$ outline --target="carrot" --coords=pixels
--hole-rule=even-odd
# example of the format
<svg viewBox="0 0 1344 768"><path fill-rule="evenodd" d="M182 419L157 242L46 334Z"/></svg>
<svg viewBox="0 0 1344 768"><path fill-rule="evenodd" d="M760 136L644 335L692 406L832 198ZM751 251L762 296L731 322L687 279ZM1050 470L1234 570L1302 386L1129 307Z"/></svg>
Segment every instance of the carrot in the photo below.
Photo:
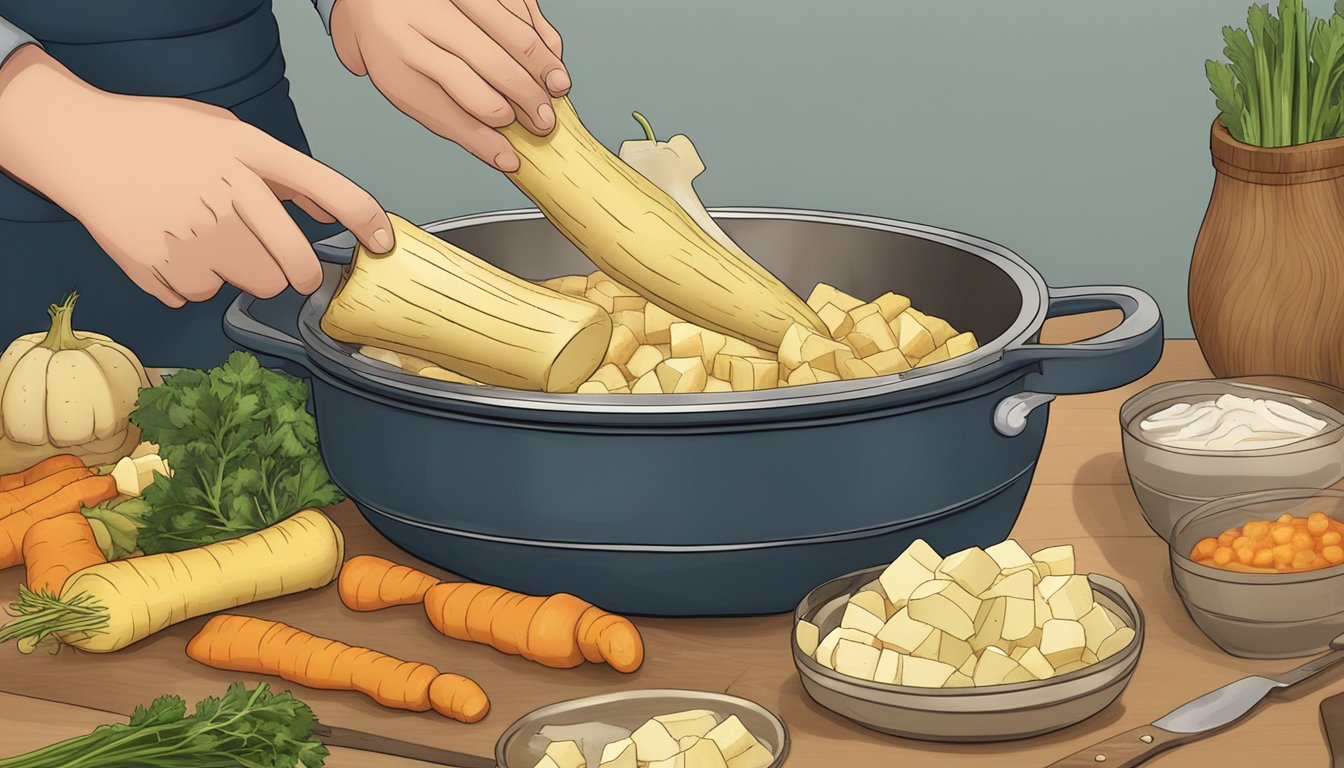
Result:
<svg viewBox="0 0 1344 768"><path fill-rule="evenodd" d="M47 458L27 469L16 473L0 475L0 492L7 492L35 482L63 470L81 468L86 467L81 459L71 454L61 454Z"/></svg>
<svg viewBox="0 0 1344 768"><path fill-rule="evenodd" d="M363 555L351 559L343 566L339 579L339 590L348 607L357 611L372 611L396 605L418 604L423 601L425 592L439 581L429 575L375 556Z"/></svg>
<svg viewBox="0 0 1344 768"><path fill-rule="evenodd" d="M118 495L115 480L110 476L93 475L85 477L68 484L51 494L6 517L0 518L0 570L22 563L23 552L22 547L24 537L32 526L41 521L71 512L79 512L82 507L93 507Z"/></svg>
<svg viewBox="0 0 1344 768"><path fill-rule="evenodd" d="M432 709L443 715L469 724L485 718L490 704L484 691L473 680L456 674L442 673L430 664L404 661L370 649L357 647L313 635L282 623L238 615L221 614L212 618L187 644L186 653L191 659L213 668L256 674L274 675L309 688L360 691L383 706L421 712Z"/></svg>
<svg viewBox="0 0 1344 768"><path fill-rule="evenodd" d="M191 549L130 558L87 567L70 577L57 597L38 594L20 585L20 599L9 608L16 618L0 628L0 642L20 640L20 650L30 649L49 636L82 650L100 653L117 651L178 622L201 615L229 610L242 604L324 587L336 579L343 561L344 543L341 531L324 513L314 509L305 509L261 531Z"/></svg>
<svg viewBox="0 0 1344 768"><path fill-rule="evenodd" d="M23 538L22 550L28 588L34 592L59 595L64 584L71 575L87 567L107 561L94 536L92 529L84 515L79 512L68 512L33 524Z"/></svg>
<svg viewBox="0 0 1344 768"><path fill-rule="evenodd" d="M17 512L62 490L65 486L93 475L93 471L85 467L78 467L59 471L26 485L0 493L0 520Z"/></svg>
<svg viewBox="0 0 1344 768"><path fill-rule="evenodd" d="M366 611L423 601L427 617L439 632L451 638L488 645L506 654L518 655L548 667L572 668L586 661L607 664L622 672L633 672L643 664L644 650L641 636L629 619L608 613L573 595L562 593L544 597L532 596L472 582L440 582L427 574L372 556L355 556L343 566L338 590L344 604L353 610Z"/></svg>

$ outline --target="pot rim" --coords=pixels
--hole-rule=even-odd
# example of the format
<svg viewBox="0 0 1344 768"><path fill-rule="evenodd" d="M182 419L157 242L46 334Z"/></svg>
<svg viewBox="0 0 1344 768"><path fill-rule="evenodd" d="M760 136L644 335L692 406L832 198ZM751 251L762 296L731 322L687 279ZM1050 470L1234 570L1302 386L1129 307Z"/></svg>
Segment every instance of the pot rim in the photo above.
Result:
<svg viewBox="0 0 1344 768"><path fill-rule="evenodd" d="M778 219L852 226L911 236L947 245L987 260L1017 285L1022 301L1018 315L1003 333L973 352L951 360L897 374L756 391L683 395L655 394L637 396L537 392L476 385L455 384L421 377L360 355L321 332L320 319L334 290L339 270L329 270L324 285L304 302L297 327L311 360L329 373L354 385L374 385L378 391L393 397L554 412L616 414L698 414L788 408L871 398L947 382L973 371L990 368L1003 361L1004 351L1031 338L1045 322L1049 290L1040 274L1016 253L992 241L937 227L873 216L784 208L758 207L723 207L710 209L717 219ZM545 218L536 207L453 217L422 225L425 230L435 234L485 224Z"/></svg>
<svg viewBox="0 0 1344 768"><path fill-rule="evenodd" d="M1344 176L1344 138L1325 139L1286 147L1260 147L1244 143L1233 138L1223 121L1221 113L1212 120L1210 146L1215 167L1221 172L1240 171L1244 173L1234 175L1245 180L1263 183L1274 183L1268 179L1277 179L1279 183L1303 183Z"/></svg>

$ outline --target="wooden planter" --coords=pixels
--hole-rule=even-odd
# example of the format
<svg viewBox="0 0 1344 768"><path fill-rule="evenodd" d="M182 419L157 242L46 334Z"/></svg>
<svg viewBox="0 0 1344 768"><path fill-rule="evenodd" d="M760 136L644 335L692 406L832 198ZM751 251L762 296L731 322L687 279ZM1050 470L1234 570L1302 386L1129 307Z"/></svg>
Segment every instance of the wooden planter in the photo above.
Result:
<svg viewBox="0 0 1344 768"><path fill-rule="evenodd" d="M1285 148L1264 149L1244 144L1232 138L1219 118L1212 126L1211 150L1216 176L1209 205L1194 250L1189 279L1189 307L1194 330L1208 364L1216 376L1287 375L1344 387L1344 138Z"/></svg>

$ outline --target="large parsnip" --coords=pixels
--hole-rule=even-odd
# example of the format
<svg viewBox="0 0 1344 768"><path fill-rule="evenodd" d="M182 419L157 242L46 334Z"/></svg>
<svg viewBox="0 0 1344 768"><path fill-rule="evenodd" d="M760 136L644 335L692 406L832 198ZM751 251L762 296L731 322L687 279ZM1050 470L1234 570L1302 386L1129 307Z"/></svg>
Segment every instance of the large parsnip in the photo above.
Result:
<svg viewBox="0 0 1344 768"><path fill-rule="evenodd" d="M573 392L602 364L613 329L609 316L598 305L519 279L424 231L400 217L391 215L397 245L389 254L377 255L358 247L349 274L321 320L322 329L333 338L347 343L377 346L420 358L483 383L532 391Z"/></svg>
<svg viewBox="0 0 1344 768"><path fill-rule="evenodd" d="M553 224L606 274L677 317L775 350L789 327L797 323L829 336L826 326L808 305L739 249L730 250L703 229L671 197L611 153L585 129L568 99L553 100L558 123L550 135L538 137L516 123L501 130L520 156L521 167L508 177L537 204Z"/></svg>

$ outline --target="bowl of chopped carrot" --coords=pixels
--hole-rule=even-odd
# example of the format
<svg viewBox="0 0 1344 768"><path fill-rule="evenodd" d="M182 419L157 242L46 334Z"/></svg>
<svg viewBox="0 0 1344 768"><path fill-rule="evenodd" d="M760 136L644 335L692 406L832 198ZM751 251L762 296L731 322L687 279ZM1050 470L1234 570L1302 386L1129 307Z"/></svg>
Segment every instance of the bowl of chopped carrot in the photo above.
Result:
<svg viewBox="0 0 1344 768"><path fill-rule="evenodd" d="M1286 658L1312 655L1326 650L1331 639L1344 632L1344 492L1331 490L1283 489L1234 495L1202 505L1179 519L1169 540L1173 580L1177 592L1194 622L1214 643L1230 654L1250 658Z"/></svg>

